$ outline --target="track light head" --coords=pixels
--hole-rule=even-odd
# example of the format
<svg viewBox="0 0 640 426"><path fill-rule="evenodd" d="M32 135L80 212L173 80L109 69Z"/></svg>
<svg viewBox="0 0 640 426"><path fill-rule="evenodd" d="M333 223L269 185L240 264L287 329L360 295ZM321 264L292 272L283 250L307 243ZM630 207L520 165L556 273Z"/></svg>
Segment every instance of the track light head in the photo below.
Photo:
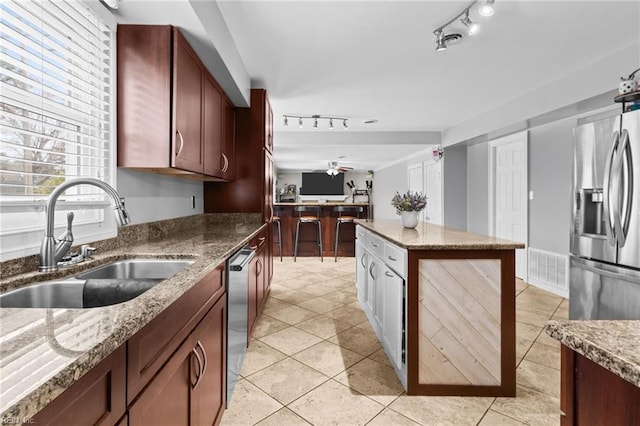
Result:
<svg viewBox="0 0 640 426"><path fill-rule="evenodd" d="M482 16L492 16L494 13L494 7L493 7L495 0L485 0L485 4L481 5L478 11Z"/></svg>
<svg viewBox="0 0 640 426"><path fill-rule="evenodd" d="M473 35L477 33L480 27L478 23L476 22L471 21L470 17L469 16L469 10L468 8L465 12L465 16L461 20L461 21L465 26L467 29L469 35Z"/></svg>
<svg viewBox="0 0 640 426"><path fill-rule="evenodd" d="M318 117L314 117L314 122L313 127L317 129L318 127Z"/></svg>
<svg viewBox="0 0 640 426"><path fill-rule="evenodd" d="M445 41L445 35L442 29L438 30L437 29L435 33L436 37L436 51L443 51L447 49L447 47Z"/></svg>
<svg viewBox="0 0 640 426"><path fill-rule="evenodd" d="M347 123L347 119L344 119L343 122L343 126L346 131L347 129L348 131L349 127Z"/></svg>
<svg viewBox="0 0 640 426"><path fill-rule="evenodd" d="M301 128L303 127L303 124L302 117L299 117L298 122L298 127Z"/></svg>
<svg viewBox="0 0 640 426"><path fill-rule="evenodd" d="M288 126L288 118L285 114L284 119L284 126Z"/></svg>
<svg viewBox="0 0 640 426"><path fill-rule="evenodd" d="M333 118L330 118L329 121L329 128L332 129L334 128L333 122Z"/></svg>

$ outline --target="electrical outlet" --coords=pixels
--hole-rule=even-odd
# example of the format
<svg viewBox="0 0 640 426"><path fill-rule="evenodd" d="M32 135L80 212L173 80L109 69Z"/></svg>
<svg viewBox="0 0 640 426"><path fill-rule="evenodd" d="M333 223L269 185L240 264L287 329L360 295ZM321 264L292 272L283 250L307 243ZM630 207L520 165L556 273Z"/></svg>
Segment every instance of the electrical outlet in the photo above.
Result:
<svg viewBox="0 0 640 426"><path fill-rule="evenodd" d="M529 191L529 200L533 200L534 198L534 193L533 191Z"/></svg>

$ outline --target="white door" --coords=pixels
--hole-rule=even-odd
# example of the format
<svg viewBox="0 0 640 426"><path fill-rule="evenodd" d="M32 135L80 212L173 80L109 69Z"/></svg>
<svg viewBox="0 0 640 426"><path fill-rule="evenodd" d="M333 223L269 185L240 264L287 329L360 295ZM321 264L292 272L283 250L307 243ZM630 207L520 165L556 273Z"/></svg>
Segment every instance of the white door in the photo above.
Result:
<svg viewBox="0 0 640 426"><path fill-rule="evenodd" d="M408 172L408 189L414 192L425 192L424 186L423 169L423 163L419 163L417 164L409 165L407 170ZM424 211L419 214L419 220L425 220L425 213Z"/></svg>
<svg viewBox="0 0 640 426"><path fill-rule="evenodd" d="M492 142L493 186L494 201L493 206L493 236L527 244L527 182L526 133L508 137ZM516 276L526 280L526 250L516 250Z"/></svg>
<svg viewBox="0 0 640 426"><path fill-rule="evenodd" d="M428 219L428 222L439 225L443 225L442 210L442 180L441 176L442 170L442 164L441 160L436 162L428 163L425 164L425 192L428 198L427 201L426 215Z"/></svg>

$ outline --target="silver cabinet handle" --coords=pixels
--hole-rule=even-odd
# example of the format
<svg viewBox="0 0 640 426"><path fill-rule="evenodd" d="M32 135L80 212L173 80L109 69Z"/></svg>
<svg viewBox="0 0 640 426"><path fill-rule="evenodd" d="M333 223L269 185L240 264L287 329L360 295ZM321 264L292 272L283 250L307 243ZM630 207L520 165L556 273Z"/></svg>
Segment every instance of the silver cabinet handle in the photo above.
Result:
<svg viewBox="0 0 640 426"><path fill-rule="evenodd" d="M385 271L385 275L388 277L393 277L394 275L394 274L388 271Z"/></svg>
<svg viewBox="0 0 640 426"><path fill-rule="evenodd" d="M192 389L194 389L195 390L199 383L201 379L202 375L202 368L203 362L195 347L194 347L191 352L195 357L197 361L198 365L198 373L196 378L196 382L192 385Z"/></svg>
<svg viewBox="0 0 640 426"><path fill-rule="evenodd" d="M223 173L227 171L229 166L229 161L227 156L223 153L221 155L223 160L223 164L222 171Z"/></svg>
<svg viewBox="0 0 640 426"><path fill-rule="evenodd" d="M184 145L184 140L182 135L180 131L178 130L176 130L177 134L179 137L180 141L180 145L177 154L176 152L176 157L179 157L183 149Z"/></svg>
<svg viewBox="0 0 640 426"><path fill-rule="evenodd" d="M375 280L376 278L373 274L373 270L376 265L375 262L372 262L371 266L369 268L369 273L371 277Z"/></svg>
<svg viewBox="0 0 640 426"><path fill-rule="evenodd" d="M206 352L200 340L198 340L197 343L197 347L199 347L202 353L203 359L202 371L201 372L201 377L204 376L205 373L207 368L208 362Z"/></svg>
<svg viewBox="0 0 640 426"><path fill-rule="evenodd" d="M365 262L366 253L363 253L362 257L361 255L361 261L360 259L362 267L366 267Z"/></svg>
<svg viewBox="0 0 640 426"><path fill-rule="evenodd" d="M389 260L393 261L397 261L397 259L389 255L388 258Z"/></svg>
<svg viewBox="0 0 640 426"><path fill-rule="evenodd" d="M373 242L370 243L373 247L378 248L379 246L379 245Z"/></svg>

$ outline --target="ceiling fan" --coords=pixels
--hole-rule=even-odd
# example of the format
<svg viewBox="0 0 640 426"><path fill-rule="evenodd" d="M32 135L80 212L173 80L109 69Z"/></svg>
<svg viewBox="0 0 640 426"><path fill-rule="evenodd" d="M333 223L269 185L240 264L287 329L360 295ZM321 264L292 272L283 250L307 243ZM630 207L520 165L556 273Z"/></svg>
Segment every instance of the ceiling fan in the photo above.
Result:
<svg viewBox="0 0 640 426"><path fill-rule="evenodd" d="M342 173L353 170L353 168L351 167L338 166L338 163L335 161L331 161L329 162L328 163L328 168L325 172L329 175L331 176L335 176L340 173Z"/></svg>

